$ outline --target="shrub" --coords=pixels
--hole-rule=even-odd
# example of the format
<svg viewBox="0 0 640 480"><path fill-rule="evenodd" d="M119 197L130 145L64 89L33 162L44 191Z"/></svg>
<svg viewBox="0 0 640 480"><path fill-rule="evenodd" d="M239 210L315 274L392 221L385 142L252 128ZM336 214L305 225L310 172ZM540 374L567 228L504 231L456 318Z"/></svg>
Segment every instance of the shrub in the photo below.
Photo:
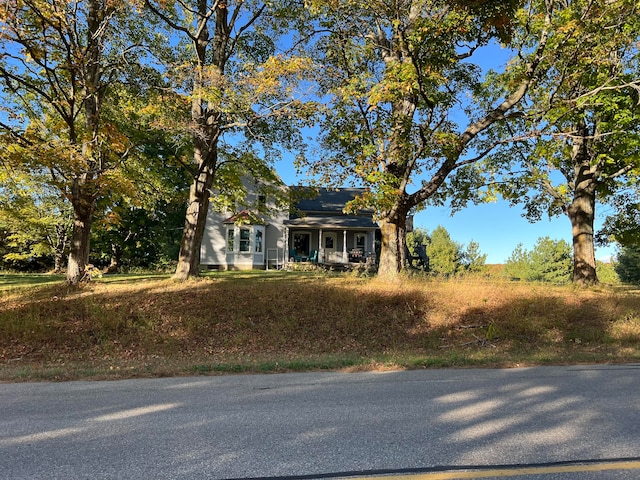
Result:
<svg viewBox="0 0 640 480"><path fill-rule="evenodd" d="M571 246L564 240L555 241L548 237L540 237L531 252L523 248L522 244L518 245L507 261L503 272L507 277L529 281L534 281L558 283L565 283L571 281L572 267L572 255Z"/></svg>

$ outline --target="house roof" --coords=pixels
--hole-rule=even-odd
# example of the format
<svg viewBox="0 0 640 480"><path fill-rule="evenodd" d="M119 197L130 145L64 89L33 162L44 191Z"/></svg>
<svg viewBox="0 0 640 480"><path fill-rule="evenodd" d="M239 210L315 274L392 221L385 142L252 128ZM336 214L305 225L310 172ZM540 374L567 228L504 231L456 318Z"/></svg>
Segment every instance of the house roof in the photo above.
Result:
<svg viewBox="0 0 640 480"><path fill-rule="evenodd" d="M242 224L259 225L265 225L266 223L260 216L255 213L245 209L232 216L228 218L223 221L224 224L234 224L238 223Z"/></svg>
<svg viewBox="0 0 640 480"><path fill-rule="evenodd" d="M295 208L300 211L309 213L313 212L318 213L328 213L341 214L346 204L357 196L365 192L365 190L360 188L344 188L336 189L320 188L314 189L307 187L293 187L298 193L298 197L295 201ZM372 215L374 211L369 209L361 212L364 214Z"/></svg>
<svg viewBox="0 0 640 480"><path fill-rule="evenodd" d="M330 189L326 188L294 187L294 209L289 219L283 223L289 227L294 226L313 228L368 229L377 229L378 225L373 220L373 209L360 211L358 215L351 215L342 213L346 204L365 191L365 189L353 188Z"/></svg>
<svg viewBox="0 0 640 480"><path fill-rule="evenodd" d="M371 217L351 215L308 215L310 216L292 218L288 220L285 220L284 224L290 227L293 226L319 228L361 229L377 229L378 225L373 221Z"/></svg>

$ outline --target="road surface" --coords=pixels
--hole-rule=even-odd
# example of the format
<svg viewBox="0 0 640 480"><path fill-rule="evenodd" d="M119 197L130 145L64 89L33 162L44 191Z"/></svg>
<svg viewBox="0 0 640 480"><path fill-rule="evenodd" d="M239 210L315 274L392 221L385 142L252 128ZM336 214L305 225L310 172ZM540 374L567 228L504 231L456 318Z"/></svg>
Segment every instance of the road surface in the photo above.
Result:
<svg viewBox="0 0 640 480"><path fill-rule="evenodd" d="M404 475L419 480L438 480L446 478L640 479L640 365L582 366L506 369L419 370L376 373L334 373L248 375L93 382L0 384L0 479L237 479L273 477L336 478L359 478Z"/></svg>

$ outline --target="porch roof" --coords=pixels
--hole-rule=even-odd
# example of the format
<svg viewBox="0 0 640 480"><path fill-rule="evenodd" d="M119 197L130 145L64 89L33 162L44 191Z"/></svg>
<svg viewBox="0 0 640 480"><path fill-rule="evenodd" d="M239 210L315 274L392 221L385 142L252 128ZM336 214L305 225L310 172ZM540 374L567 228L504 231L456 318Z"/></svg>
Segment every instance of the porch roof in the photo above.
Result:
<svg viewBox="0 0 640 480"><path fill-rule="evenodd" d="M358 216L354 215L326 216L316 216L314 215L289 219L284 222L285 225L290 227L313 228L317 229L321 228L334 229L346 229L375 230L379 228L377 224L369 217Z"/></svg>
<svg viewBox="0 0 640 480"><path fill-rule="evenodd" d="M224 224L233 224L237 223L255 225L266 225L266 222L259 215L255 213L245 209L232 216L228 218L223 221Z"/></svg>

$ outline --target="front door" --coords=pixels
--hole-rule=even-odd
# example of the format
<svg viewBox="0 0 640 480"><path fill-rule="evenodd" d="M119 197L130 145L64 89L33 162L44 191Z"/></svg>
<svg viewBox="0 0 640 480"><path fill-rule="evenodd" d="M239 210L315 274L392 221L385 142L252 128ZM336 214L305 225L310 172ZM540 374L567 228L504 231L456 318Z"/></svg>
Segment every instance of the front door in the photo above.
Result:
<svg viewBox="0 0 640 480"><path fill-rule="evenodd" d="M324 261L330 263L336 263L337 234L334 232L325 232L323 235Z"/></svg>

